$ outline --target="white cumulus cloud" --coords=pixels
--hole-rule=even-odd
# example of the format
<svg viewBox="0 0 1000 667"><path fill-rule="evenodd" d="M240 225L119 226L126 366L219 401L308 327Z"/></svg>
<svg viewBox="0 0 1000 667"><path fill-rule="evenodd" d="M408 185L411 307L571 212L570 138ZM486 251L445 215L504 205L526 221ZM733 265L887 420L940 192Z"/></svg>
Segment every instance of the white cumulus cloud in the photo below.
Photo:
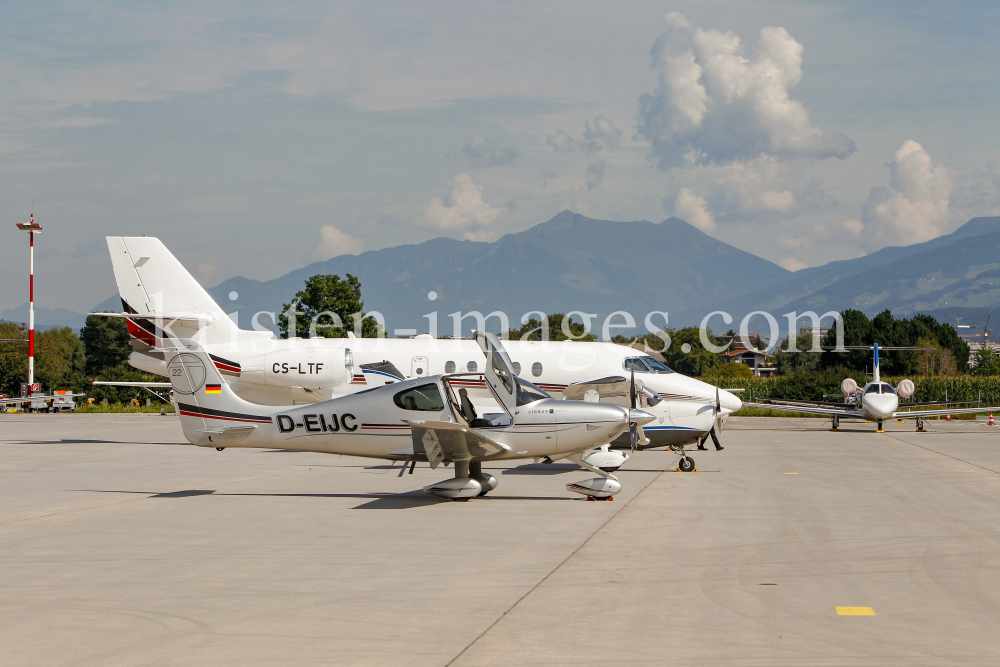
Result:
<svg viewBox="0 0 1000 667"><path fill-rule="evenodd" d="M311 256L314 260L324 261L333 257L348 254L359 254L363 249L366 242L362 239L350 236L333 225L324 225L320 231L320 239Z"/></svg>
<svg viewBox="0 0 1000 667"><path fill-rule="evenodd" d="M462 232L467 239L478 240L489 238L492 233L491 227L497 220L504 209L490 205L483 198L483 188L467 174L461 173L450 180L448 194L443 197L435 197L426 204L422 215L418 223L427 228L451 232Z"/></svg>
<svg viewBox="0 0 1000 667"><path fill-rule="evenodd" d="M483 137L477 136L468 142L462 151L469 159L473 167L499 167L510 163L520 155L513 148L494 145Z"/></svg>
<svg viewBox="0 0 1000 667"><path fill-rule="evenodd" d="M549 136L546 143L553 148L556 152L563 153L568 153L574 150L575 142L569 134L564 130L558 130L555 134Z"/></svg>
<svg viewBox="0 0 1000 667"><path fill-rule="evenodd" d="M674 206L674 215L683 220L706 232L710 232L716 228L715 218L708 209L706 200L698 196L690 189L682 187L677 195Z"/></svg>
<svg viewBox="0 0 1000 667"><path fill-rule="evenodd" d="M919 143L907 139L896 152L890 167L890 187L874 187L862 207L862 218L866 229L885 242L910 244L925 241L940 235L951 218L949 200L954 188L954 175L947 167L935 162Z"/></svg>
<svg viewBox="0 0 1000 667"><path fill-rule="evenodd" d="M586 189L589 191L599 188L604 178L606 171L606 160L600 159L586 166Z"/></svg>
<svg viewBox="0 0 1000 667"><path fill-rule="evenodd" d="M662 168L678 167L686 162L715 163L754 158L763 153L784 157L845 158L855 151L855 143L843 134L832 133L815 126L803 104L790 95L801 79L803 46L782 27L764 27L754 49L747 53L736 33L696 28L682 15L671 13L667 15L668 30L652 47L652 66L658 73L659 82L655 90L640 97L636 127L639 135L652 143L652 160Z"/></svg>
<svg viewBox="0 0 1000 667"><path fill-rule="evenodd" d="M601 115L585 119L585 129L583 135L585 151L596 152L604 148L611 150L619 147L623 133L620 129L616 128L611 120Z"/></svg>

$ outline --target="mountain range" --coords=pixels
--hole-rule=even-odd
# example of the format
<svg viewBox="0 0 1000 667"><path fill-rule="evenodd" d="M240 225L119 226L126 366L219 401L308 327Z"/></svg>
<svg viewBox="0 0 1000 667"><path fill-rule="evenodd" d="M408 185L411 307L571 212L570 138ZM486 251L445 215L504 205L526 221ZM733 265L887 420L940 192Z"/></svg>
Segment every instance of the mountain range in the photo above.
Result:
<svg viewBox="0 0 1000 667"><path fill-rule="evenodd" d="M279 312L312 274L353 274L360 279L366 310L382 312L391 335L396 329L429 330L428 312L438 311L438 334L452 333L450 313L506 311L513 327L524 313L580 311L597 314L595 329L615 310L634 314L638 328L649 311L669 311L669 326L696 324L712 310L726 310L738 321L747 312L766 309L780 319L788 311L860 309L871 315L887 308L899 317L924 312L949 321L975 324L1000 303L1000 217L975 218L951 233L919 244L883 248L868 255L793 272L716 239L675 217L659 223L594 220L565 210L548 221L490 243L438 238L419 244L400 246L319 261L266 282L235 276L208 290L226 311L238 313L241 327L248 328L254 312ZM94 309L117 310L121 304L115 295ZM19 319L20 308L0 312L0 319ZM80 314L56 311L77 327ZM463 320L464 333L476 325L473 318ZM270 319L264 315L259 323L270 327ZM663 326L662 318L653 316L654 325Z"/></svg>

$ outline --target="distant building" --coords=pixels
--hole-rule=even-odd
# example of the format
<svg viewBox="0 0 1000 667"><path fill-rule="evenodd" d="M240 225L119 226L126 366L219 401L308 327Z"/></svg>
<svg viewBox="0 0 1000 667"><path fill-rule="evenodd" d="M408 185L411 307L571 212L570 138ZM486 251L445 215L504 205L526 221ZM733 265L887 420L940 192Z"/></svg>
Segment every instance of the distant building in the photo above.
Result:
<svg viewBox="0 0 1000 667"><path fill-rule="evenodd" d="M739 336L718 335L719 345L725 345L728 341L732 343L725 352L719 354L723 364L740 363L749 367L757 377L771 377L777 371L775 363L766 361L769 355L763 351L767 345L760 339L759 334L750 334L747 338L745 343Z"/></svg>

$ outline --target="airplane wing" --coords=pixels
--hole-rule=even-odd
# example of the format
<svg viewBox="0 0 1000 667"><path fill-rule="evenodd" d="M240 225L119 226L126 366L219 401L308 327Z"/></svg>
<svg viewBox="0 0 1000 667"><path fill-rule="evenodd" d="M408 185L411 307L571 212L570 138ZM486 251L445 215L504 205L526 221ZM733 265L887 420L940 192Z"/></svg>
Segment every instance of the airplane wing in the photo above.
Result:
<svg viewBox="0 0 1000 667"><path fill-rule="evenodd" d="M959 414L967 414L993 412L1000 412L1000 407L977 407L973 408L944 409L932 410L898 411L894 413L894 418L912 418L934 416L941 416Z"/></svg>
<svg viewBox="0 0 1000 667"><path fill-rule="evenodd" d="M817 401L793 399L759 399L762 400L766 400L775 401L775 404L796 405L806 405L823 406L847 408L852 407L852 404L842 402L822 401Z"/></svg>
<svg viewBox="0 0 1000 667"><path fill-rule="evenodd" d="M87 314L96 316L125 319L142 319L155 322L159 325L176 323L193 327L200 328L214 323L214 317L209 313L175 312L147 313L146 314L130 313L92 312Z"/></svg>
<svg viewBox="0 0 1000 667"><path fill-rule="evenodd" d="M67 398L85 396L85 394L68 394L38 396L4 399L0 399L0 404L16 404L44 400L51 400L59 398Z"/></svg>
<svg viewBox="0 0 1000 667"><path fill-rule="evenodd" d="M834 409L807 405L764 404L762 403L750 403L744 402L743 407L753 407L803 413L824 415L846 417L853 417L864 418L864 414L859 411L855 410Z"/></svg>
<svg viewBox="0 0 1000 667"><path fill-rule="evenodd" d="M412 433L413 455L425 454L432 468L436 468L443 460L480 459L491 458L513 450L509 446L494 441L463 425L450 422L430 421L409 421Z"/></svg>

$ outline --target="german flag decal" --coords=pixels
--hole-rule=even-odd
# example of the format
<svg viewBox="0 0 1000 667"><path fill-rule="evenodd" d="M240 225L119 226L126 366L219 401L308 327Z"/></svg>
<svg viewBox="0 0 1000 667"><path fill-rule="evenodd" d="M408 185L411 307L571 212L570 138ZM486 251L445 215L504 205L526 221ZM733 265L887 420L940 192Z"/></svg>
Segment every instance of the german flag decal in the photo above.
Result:
<svg viewBox="0 0 1000 667"><path fill-rule="evenodd" d="M221 394L221 384L205 384L205 390L206 394Z"/></svg>

